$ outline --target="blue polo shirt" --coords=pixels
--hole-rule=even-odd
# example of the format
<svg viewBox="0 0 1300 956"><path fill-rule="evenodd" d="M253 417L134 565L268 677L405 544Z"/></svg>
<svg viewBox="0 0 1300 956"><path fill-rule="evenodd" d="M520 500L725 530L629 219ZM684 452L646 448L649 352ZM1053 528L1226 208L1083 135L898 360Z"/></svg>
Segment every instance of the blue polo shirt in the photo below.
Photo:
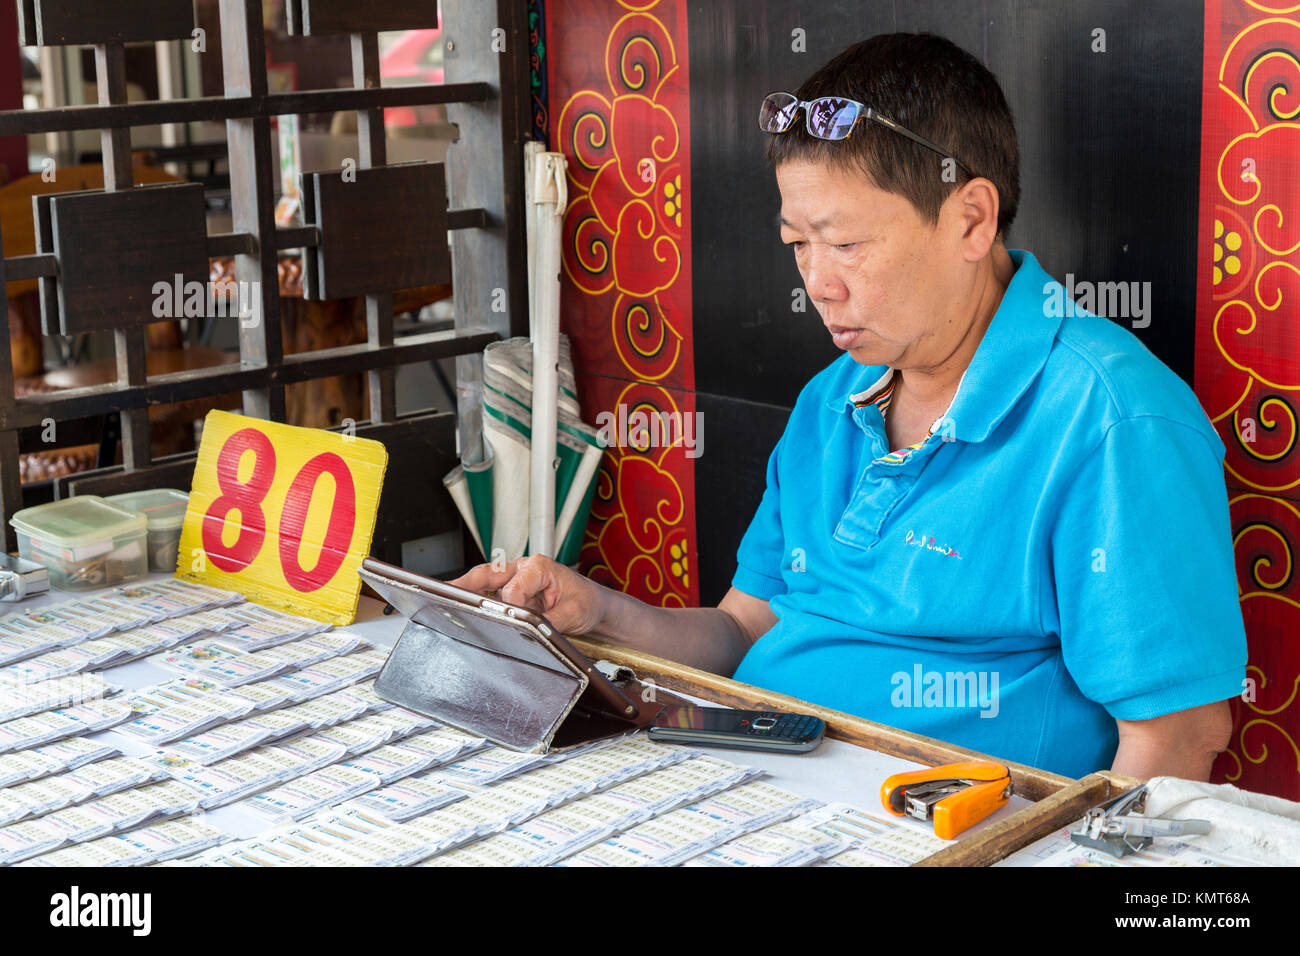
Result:
<svg viewBox="0 0 1300 956"><path fill-rule="evenodd" d="M1112 764L1118 740L1116 720L1142 720L1228 698L1242 691L1246 657L1222 464L1225 449L1190 389L1122 325L1087 313L1062 316L1064 291L1027 251L1009 250L1016 271L950 406L923 442L898 452L888 448L881 406L887 404L892 369L859 365L847 352L808 382L768 463L766 492L739 548L735 588L767 601L779 622L751 647L735 679L1008 759L1076 777Z"/></svg>

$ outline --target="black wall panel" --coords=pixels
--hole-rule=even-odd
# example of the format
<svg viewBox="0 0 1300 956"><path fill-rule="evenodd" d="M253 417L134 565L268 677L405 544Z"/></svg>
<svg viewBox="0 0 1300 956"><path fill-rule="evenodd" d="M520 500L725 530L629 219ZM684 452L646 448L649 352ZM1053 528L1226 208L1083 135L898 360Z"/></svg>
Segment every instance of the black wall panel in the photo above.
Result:
<svg viewBox="0 0 1300 956"><path fill-rule="evenodd" d="M735 570L735 551L762 497L768 458L785 428L790 408L699 392L696 407L703 414L708 436L705 452L695 462L695 496L698 545L697 572L699 576L701 606L717 605L728 589Z"/></svg>
<svg viewBox="0 0 1300 956"><path fill-rule="evenodd" d="M811 304L803 314L791 311L792 292L803 284L772 223L781 203L756 119L761 98L772 89L793 89L845 46L883 31L931 31L948 37L980 58L998 76L1013 112L1020 140L1022 197L1007 245L1030 250L1057 280L1151 282L1151 325L1134 332L1172 369L1191 383L1194 327L1203 4L1189 0L897 0L893 2L786 2L777 0L689 0L694 341L698 407L706 411L711 445L697 463L696 484L702 603L716 602L729 584L736 546L757 501L727 493L726 483L761 483L766 458L781 429L771 434L772 415L747 415L735 400L789 409L804 382L838 355ZM792 30L805 30L807 52L792 51ZM1105 29L1106 52L1092 52L1093 30Z"/></svg>

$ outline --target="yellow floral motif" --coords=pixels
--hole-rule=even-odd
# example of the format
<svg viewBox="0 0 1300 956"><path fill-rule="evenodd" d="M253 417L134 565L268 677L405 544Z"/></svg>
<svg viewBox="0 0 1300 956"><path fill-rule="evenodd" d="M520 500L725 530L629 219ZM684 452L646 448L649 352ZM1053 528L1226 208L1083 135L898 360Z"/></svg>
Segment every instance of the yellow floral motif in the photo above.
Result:
<svg viewBox="0 0 1300 956"><path fill-rule="evenodd" d="M1225 248L1229 252L1235 252L1241 248L1243 241L1241 235L1235 231L1228 231L1225 236L1225 228L1221 220L1216 220L1214 226L1214 235L1215 239L1213 254L1215 265L1213 271L1213 281L1216 286L1224 280L1225 272L1229 276L1236 275L1241 269L1241 259L1235 255L1228 255L1225 260L1224 254ZM1218 263L1222 262L1222 268Z"/></svg>
<svg viewBox="0 0 1300 956"><path fill-rule="evenodd" d="M681 579L683 586L689 587L688 559L685 546L675 543L670 546L670 554L673 559L670 566L673 574Z"/></svg>
<svg viewBox="0 0 1300 956"><path fill-rule="evenodd" d="M681 210L683 203L681 196L681 178L678 174L674 179L665 182L663 190L666 198L663 207L665 216L674 221L677 226L681 227Z"/></svg>

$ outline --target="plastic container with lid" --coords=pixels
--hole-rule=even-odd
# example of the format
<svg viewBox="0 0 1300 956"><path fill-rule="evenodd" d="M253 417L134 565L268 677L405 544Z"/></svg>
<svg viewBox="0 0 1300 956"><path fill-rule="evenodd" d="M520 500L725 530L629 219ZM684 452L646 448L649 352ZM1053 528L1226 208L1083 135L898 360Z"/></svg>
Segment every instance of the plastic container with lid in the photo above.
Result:
<svg viewBox="0 0 1300 956"><path fill-rule="evenodd" d="M174 572L177 566L179 543L182 526L189 499L188 493L173 489L155 489L110 496L105 500L120 507L143 513L147 520L147 542L148 566L150 571Z"/></svg>
<svg viewBox="0 0 1300 956"><path fill-rule="evenodd" d="M144 577L148 570L146 551L147 521L144 515L114 505L97 496L85 495L24 509L13 515L10 522L17 533L20 556L48 567L50 586L68 590L87 590L111 586Z"/></svg>

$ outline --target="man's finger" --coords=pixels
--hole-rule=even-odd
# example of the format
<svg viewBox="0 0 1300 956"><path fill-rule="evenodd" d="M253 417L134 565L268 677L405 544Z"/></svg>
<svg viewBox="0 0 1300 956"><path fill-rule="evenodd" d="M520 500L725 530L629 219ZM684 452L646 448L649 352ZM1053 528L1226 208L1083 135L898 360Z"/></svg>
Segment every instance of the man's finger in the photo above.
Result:
<svg viewBox="0 0 1300 956"><path fill-rule="evenodd" d="M508 603L523 606L529 606L540 611L544 606L542 594L552 581L548 569L536 562L525 562L519 565L513 577L500 590L500 598Z"/></svg>
<svg viewBox="0 0 1300 956"><path fill-rule="evenodd" d="M486 563L477 565L458 578L446 583L460 588L480 593L500 590L515 574L518 561L505 562L504 568L495 569L493 564Z"/></svg>

